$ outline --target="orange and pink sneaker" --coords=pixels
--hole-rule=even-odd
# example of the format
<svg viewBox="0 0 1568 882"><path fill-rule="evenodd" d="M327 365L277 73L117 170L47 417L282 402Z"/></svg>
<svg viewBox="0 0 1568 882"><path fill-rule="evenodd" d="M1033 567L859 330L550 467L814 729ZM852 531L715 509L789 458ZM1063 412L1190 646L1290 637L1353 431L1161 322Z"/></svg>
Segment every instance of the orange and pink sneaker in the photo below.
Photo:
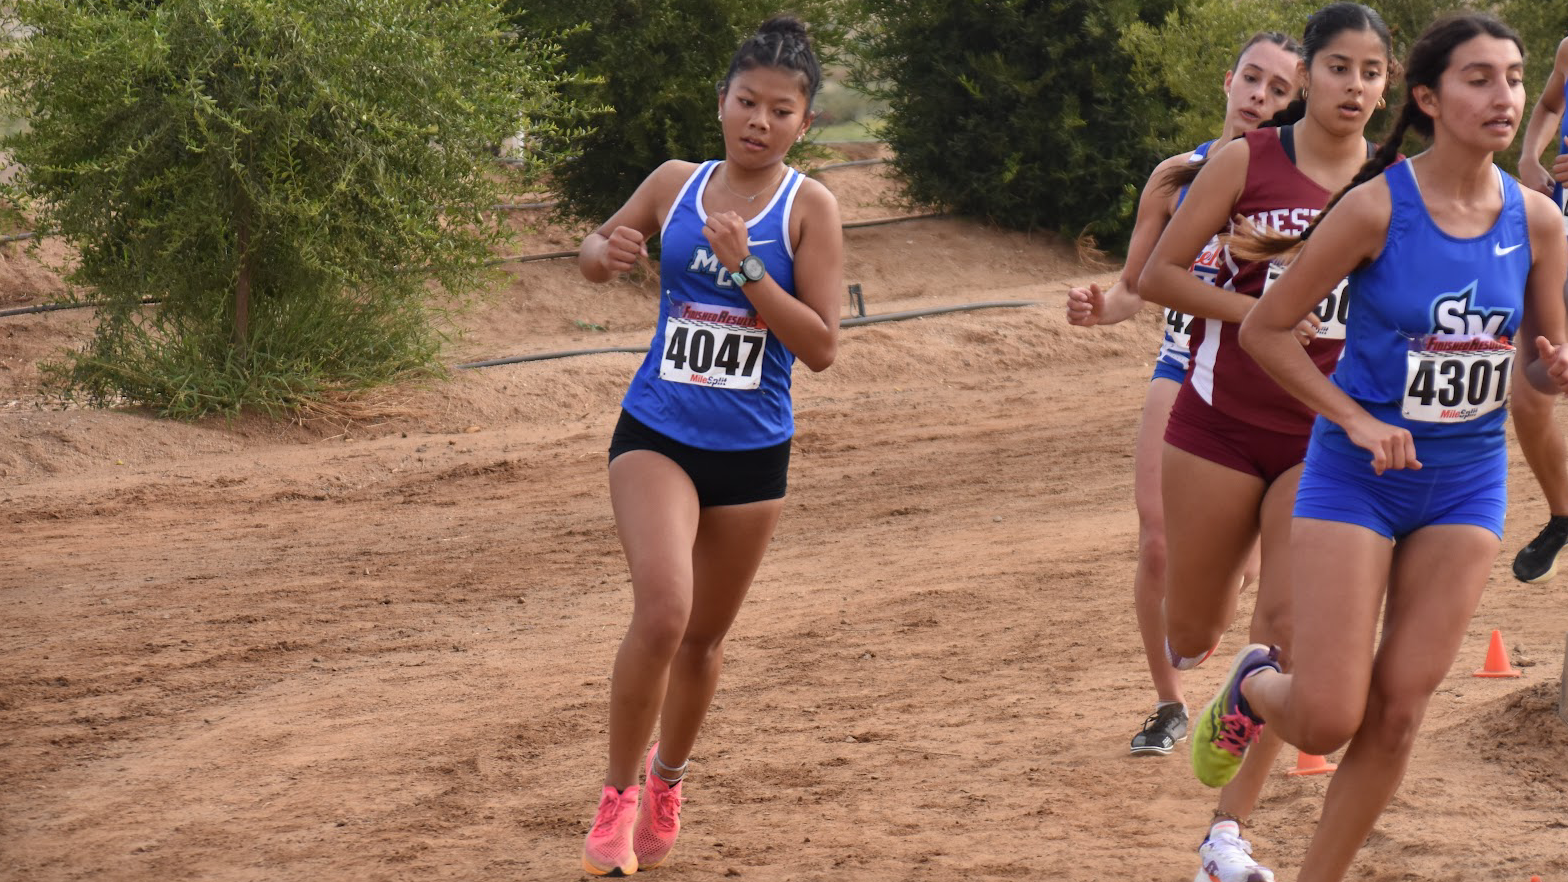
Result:
<svg viewBox="0 0 1568 882"><path fill-rule="evenodd" d="M670 785L656 775L655 768L658 746L656 743L648 753L645 766L644 798L638 811L632 841L636 859L641 869L651 869L660 865L666 858L674 845L680 829L679 815L683 799L681 793L683 783Z"/></svg>
<svg viewBox="0 0 1568 882"><path fill-rule="evenodd" d="M639 870L638 858L633 847L633 826L638 817L638 786L633 785L620 792L610 786L606 785L592 826L586 838L582 862L584 870L596 876L630 876Z"/></svg>

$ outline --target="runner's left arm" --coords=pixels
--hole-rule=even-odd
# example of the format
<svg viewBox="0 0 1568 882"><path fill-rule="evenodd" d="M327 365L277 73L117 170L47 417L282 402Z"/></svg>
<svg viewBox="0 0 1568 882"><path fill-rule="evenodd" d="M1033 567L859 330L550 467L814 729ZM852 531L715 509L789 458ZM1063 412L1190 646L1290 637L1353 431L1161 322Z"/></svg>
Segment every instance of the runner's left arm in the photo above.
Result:
<svg viewBox="0 0 1568 882"><path fill-rule="evenodd" d="M1551 195L1555 181L1564 180L1553 173L1568 173L1568 150L1553 151L1559 154L1552 170L1548 170L1541 162L1541 157L1549 145L1559 141L1560 122L1565 109L1565 80L1568 76L1568 37L1558 45L1553 68L1541 93L1531 109L1523 136L1518 168L1521 181L1526 187Z"/></svg>
<svg viewBox="0 0 1568 882"><path fill-rule="evenodd" d="M741 289L768 327L789 350L812 371L822 371L831 365L836 356L843 285L843 251L841 218L836 200L822 183L809 178L801 183L793 206L799 222L793 265L795 295L785 292L769 273L760 281L745 284ZM736 270L749 251L745 222L732 211L710 214L704 230L716 256L727 269Z"/></svg>
<svg viewBox="0 0 1568 882"><path fill-rule="evenodd" d="M1351 441L1371 453L1373 470L1380 475L1385 469L1420 468L1410 431L1378 420L1324 376L1297 339L1302 319L1352 271L1376 258L1386 240L1392 204L1386 183L1381 178L1349 191L1333 211L1322 217L1300 254L1285 273L1269 287L1240 325L1239 343L1280 386L1311 409L1344 428Z"/></svg>

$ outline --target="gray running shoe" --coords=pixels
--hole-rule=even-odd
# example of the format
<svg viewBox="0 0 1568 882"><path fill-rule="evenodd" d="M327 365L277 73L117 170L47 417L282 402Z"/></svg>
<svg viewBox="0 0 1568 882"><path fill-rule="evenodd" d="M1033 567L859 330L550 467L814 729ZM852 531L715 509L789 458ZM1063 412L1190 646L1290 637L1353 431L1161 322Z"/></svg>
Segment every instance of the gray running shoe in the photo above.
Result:
<svg viewBox="0 0 1568 882"><path fill-rule="evenodd" d="M1158 709L1147 718L1140 732L1131 739L1130 752L1134 755L1169 755L1177 743L1187 738L1188 718L1186 708L1179 704L1171 704Z"/></svg>

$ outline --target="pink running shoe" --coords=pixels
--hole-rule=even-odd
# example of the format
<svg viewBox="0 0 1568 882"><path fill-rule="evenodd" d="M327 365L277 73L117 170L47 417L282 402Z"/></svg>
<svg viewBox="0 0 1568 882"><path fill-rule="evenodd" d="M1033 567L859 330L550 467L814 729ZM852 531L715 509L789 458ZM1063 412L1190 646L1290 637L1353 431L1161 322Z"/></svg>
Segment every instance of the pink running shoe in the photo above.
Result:
<svg viewBox="0 0 1568 882"><path fill-rule="evenodd" d="M656 743L648 753L645 766L644 798L638 811L632 841L635 854L641 868L650 869L657 867L665 860L674 845L680 829L679 815L683 799L681 794L683 783L669 785L655 774L655 760L658 748Z"/></svg>
<svg viewBox="0 0 1568 882"><path fill-rule="evenodd" d="M638 860L632 845L632 828L637 816L639 786L633 785L618 794L614 787L606 785L592 826L586 838L582 862L584 870L596 876L628 876L638 872Z"/></svg>

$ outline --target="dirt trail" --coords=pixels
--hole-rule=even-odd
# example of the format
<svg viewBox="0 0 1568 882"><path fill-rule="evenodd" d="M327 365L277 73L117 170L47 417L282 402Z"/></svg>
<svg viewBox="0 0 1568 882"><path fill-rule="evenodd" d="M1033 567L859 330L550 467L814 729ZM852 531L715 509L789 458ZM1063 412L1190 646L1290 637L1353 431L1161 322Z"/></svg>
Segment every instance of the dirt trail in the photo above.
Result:
<svg viewBox="0 0 1568 882"><path fill-rule="evenodd" d="M0 878L22 880L578 879L577 857L602 774L607 676L630 599L605 487L604 452L619 396L639 356L612 354L456 373L450 384L404 393L412 416L378 425L169 424L134 413L39 410L35 363L89 328L84 312L0 321L0 659ZM1092 332L1067 327L1061 315L1065 284L1097 275L1053 237L1006 233L948 219L849 231L847 281L862 283L872 312L993 299L1043 300L1041 307L967 313L845 330L839 363L824 374L796 373L799 432L787 514L732 639L722 688L693 762L682 840L660 878L697 880L998 879L1037 874L1060 880L1188 880L1211 799L1178 758L1134 760L1125 745L1151 703L1129 596L1135 539L1130 448L1158 328L1156 315ZM1563 648L1563 584L1515 584L1501 559L1454 671L1437 694L1405 784L1353 871L1366 881L1568 879L1568 731L1554 712ZM654 308L637 284L586 285L568 261L515 265L503 296L476 314L452 361L592 346L645 344ZM1253 836L1258 856L1293 880L1327 782L1279 775L1268 786ZM854 219L898 213L878 167L824 173ZM1472 680L1494 626L1533 663L1521 681ZM1507 553L1530 536L1545 510L1516 452ZM7 251L0 303L34 303L58 285ZM1223 671L1212 664L1189 677L1189 701L1203 701ZM565 231L534 232L521 251L572 247Z"/></svg>

